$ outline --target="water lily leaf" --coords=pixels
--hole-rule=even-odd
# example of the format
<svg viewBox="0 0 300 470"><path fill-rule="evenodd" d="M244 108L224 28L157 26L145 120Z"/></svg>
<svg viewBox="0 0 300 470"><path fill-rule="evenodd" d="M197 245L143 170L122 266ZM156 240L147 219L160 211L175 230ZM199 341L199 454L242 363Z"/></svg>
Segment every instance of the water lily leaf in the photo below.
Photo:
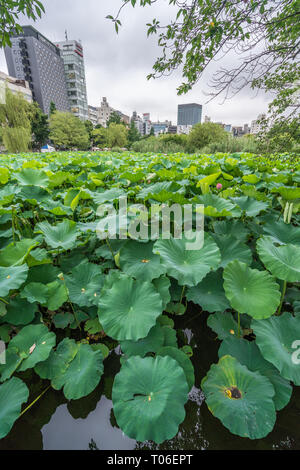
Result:
<svg viewBox="0 0 300 470"><path fill-rule="evenodd" d="M47 301L45 304L50 311L55 311L59 309L68 299L68 293L66 288L64 284L58 280L53 282L46 285L46 286L48 290L47 297Z"/></svg>
<svg viewBox="0 0 300 470"><path fill-rule="evenodd" d="M225 295L222 283L223 281L221 271L211 272L196 286L188 289L187 294L187 299L200 306L205 311L212 312L220 311L222 312L228 308L230 308L230 304Z"/></svg>
<svg viewBox="0 0 300 470"><path fill-rule="evenodd" d="M50 225L48 222L41 222L36 226L39 231L43 233L46 242L49 246L53 248L57 248L61 247L67 250L73 248L76 242L76 239L78 235L76 223L66 218L64 221L60 223L55 226Z"/></svg>
<svg viewBox="0 0 300 470"><path fill-rule="evenodd" d="M58 313L60 314L56 314L53 318L53 322L56 328L64 329L68 327L74 320L74 318L73 314L69 313Z"/></svg>
<svg viewBox="0 0 300 470"><path fill-rule="evenodd" d="M209 234L205 234L203 247L199 250L186 250L186 244L190 242L184 237L181 239L157 240L154 245L154 253L160 254L163 263L166 267L167 273L178 281L179 285L195 286L206 276L211 269L215 269L219 266L221 259L219 249Z"/></svg>
<svg viewBox="0 0 300 470"><path fill-rule="evenodd" d="M256 342L264 358L275 366L279 371L282 377L295 383L295 385L300 385L300 365L299 352L300 328L299 316L294 317L287 312L278 317L272 317L262 321L252 321L251 326L256 336Z"/></svg>
<svg viewBox="0 0 300 470"><path fill-rule="evenodd" d="M50 353L56 342L56 337L54 333L50 332L45 325L30 325L24 327L11 341L9 345L9 349L11 348L16 349L19 357L23 359L17 371L25 371L28 369L32 368L39 362L46 360L49 356ZM34 345L36 346L33 352L30 354L30 348Z"/></svg>
<svg viewBox="0 0 300 470"><path fill-rule="evenodd" d="M30 253L31 250L39 244L36 240L24 239L22 241L10 244L0 251L0 266L19 266L25 263L26 259Z"/></svg>
<svg viewBox="0 0 300 470"><path fill-rule="evenodd" d="M119 340L131 340L136 341L147 336L151 328L156 325L156 319L162 314L162 301L159 294L153 285L149 282L144 282L136 281L128 277L122 277L114 283L112 287L108 289L103 288L99 304L99 320L107 335Z"/></svg>
<svg viewBox="0 0 300 470"><path fill-rule="evenodd" d="M231 198L231 200L241 208L241 210L245 212L248 217L255 217L260 214L261 211L265 211L269 206L269 204L265 202L259 201L256 200L256 199L245 196L241 197L235 198Z"/></svg>
<svg viewBox="0 0 300 470"><path fill-rule="evenodd" d="M175 360L168 356L164 357L158 356L154 358L150 357L143 358L136 356L130 358L123 364L120 372L116 375L113 387L112 396L115 417L119 426L128 437L141 441L152 440L158 444L175 436L178 430L179 424L184 420L185 414L184 405L188 398L188 387L183 370Z"/></svg>
<svg viewBox="0 0 300 470"><path fill-rule="evenodd" d="M245 242L250 235L249 231L241 221L242 220L224 220L220 221L213 222L214 232L219 236L231 236L231 238L235 238L241 241Z"/></svg>
<svg viewBox="0 0 300 470"><path fill-rule="evenodd" d="M162 307L164 311L168 304L171 300L170 289L171 283L167 276L160 276L162 277L153 280L153 283L160 295L162 300Z"/></svg>
<svg viewBox="0 0 300 470"><path fill-rule="evenodd" d="M164 340L163 347L171 347L178 348L177 338L177 334L175 329L171 328L168 326L163 326L162 328L164 335Z"/></svg>
<svg viewBox="0 0 300 470"><path fill-rule="evenodd" d="M63 387L63 391L66 398L70 400L76 400L88 395L96 388L99 383L104 370L103 363L103 357L100 350L94 351L90 345L86 344L79 344L76 355L72 361L68 363L66 371L54 378L51 383L53 387L58 390Z"/></svg>
<svg viewBox="0 0 300 470"><path fill-rule="evenodd" d="M233 335L238 336L238 325L234 318L230 312L226 312L222 313L221 312L217 312L210 315L207 320L207 325L217 334L219 339L222 340Z"/></svg>
<svg viewBox="0 0 300 470"><path fill-rule="evenodd" d="M147 337L136 341L121 341L120 343L123 353L127 356L139 356L144 357L148 352L156 353L163 346L164 342L164 332L161 326L154 326L150 331Z"/></svg>
<svg viewBox="0 0 300 470"><path fill-rule="evenodd" d="M286 187L285 186L281 187L272 189L271 193L272 192L279 193L285 201L294 201L300 199L300 188L296 187Z"/></svg>
<svg viewBox="0 0 300 470"><path fill-rule="evenodd" d="M237 205L233 204L229 201L219 197L219 196L210 193L204 195L197 198L197 202L204 205L204 215L211 217L227 217L225 216L239 217L241 214L241 210Z"/></svg>
<svg viewBox="0 0 300 470"><path fill-rule="evenodd" d="M277 247L274 245L272 237L261 237L257 242L257 251L266 268L275 276L280 279L290 282L295 282L300 281L300 246L292 245L290 244Z"/></svg>
<svg viewBox="0 0 300 470"><path fill-rule="evenodd" d="M44 171L28 168L24 169L19 173L15 173L15 177L21 185L25 185L23 186L29 185L43 187L47 187L49 183L48 177Z"/></svg>
<svg viewBox="0 0 300 470"><path fill-rule="evenodd" d="M224 356L220 359L218 364L213 364L206 377L202 380L201 387L206 396L206 402L208 407L214 416L218 418L231 433L252 439L261 439L270 433L274 426L276 419L276 413L273 398L275 394L274 388L268 379L257 372L251 372L248 368L241 364L234 358L230 356Z"/></svg>
<svg viewBox="0 0 300 470"><path fill-rule="evenodd" d="M127 194L121 189L116 188L112 188L112 189L105 191L101 193L96 193L93 195L93 199L96 204L102 204L106 202L112 202L118 199L123 196L123 198Z"/></svg>
<svg viewBox="0 0 300 470"><path fill-rule="evenodd" d="M66 338L59 343L55 351L52 349L49 356L47 360L39 363L35 366L35 372L43 379L54 380L58 377L60 378L66 371L70 363L74 358L78 351L79 345L75 341L68 338Z"/></svg>
<svg viewBox="0 0 300 470"><path fill-rule="evenodd" d="M141 243L131 240L121 249L120 256L120 267L125 273L141 281L151 281L166 273L166 269L160 262L160 257L152 252L154 243Z"/></svg>
<svg viewBox="0 0 300 470"><path fill-rule="evenodd" d="M9 294L10 290L17 289L24 283L27 277L28 273L28 267L25 263L24 265L13 267L0 267L0 296L5 297Z"/></svg>
<svg viewBox="0 0 300 470"><path fill-rule="evenodd" d="M4 438L10 431L14 423L18 418L21 411L21 407L23 403L27 402L29 395L29 391L27 387L23 381L18 378L13 377L9 380L0 386L0 439Z"/></svg>
<svg viewBox="0 0 300 470"><path fill-rule="evenodd" d="M282 244L289 244L300 245L300 227L296 227L290 224L286 224L281 220L277 221L267 221L263 226L263 231L269 236L273 238L275 242Z"/></svg>
<svg viewBox="0 0 300 470"><path fill-rule="evenodd" d="M224 287L226 296L230 302L231 306L239 313L246 313L256 319L262 319L267 318L274 314L279 305L281 296L279 286L270 274L265 271L260 271L250 268L244 263L237 261L233 261L227 265L223 272L224 280Z"/></svg>
<svg viewBox="0 0 300 470"><path fill-rule="evenodd" d="M230 355L236 358L240 364L244 365L252 372L258 372L269 379L273 386L275 391L274 401L276 410L281 410L287 405L290 400L292 392L292 388L289 382L281 376L276 368L269 362L265 360L254 341L250 342L246 340L237 338L232 336L224 340L221 345L218 353L220 358L223 356Z"/></svg>
<svg viewBox="0 0 300 470"><path fill-rule="evenodd" d="M64 277L69 293L70 300L80 306L84 306L89 307L93 305L98 305L99 297L103 282L103 276L101 267L95 264L84 262L73 269L71 275L67 275Z"/></svg>
<svg viewBox="0 0 300 470"><path fill-rule="evenodd" d="M194 385L195 381L194 368L192 363L188 356L182 351L177 348L171 347L163 347L157 351L157 356L165 357L166 356L171 357L176 360L183 369L189 389L190 391Z"/></svg>
<svg viewBox="0 0 300 470"><path fill-rule="evenodd" d="M219 248L221 253L221 261L220 266L224 268L232 261L237 260L242 262L250 266L252 262L252 253L249 247L241 241L237 239L233 239L231 235L224 236L226 235L214 235L213 237Z"/></svg>

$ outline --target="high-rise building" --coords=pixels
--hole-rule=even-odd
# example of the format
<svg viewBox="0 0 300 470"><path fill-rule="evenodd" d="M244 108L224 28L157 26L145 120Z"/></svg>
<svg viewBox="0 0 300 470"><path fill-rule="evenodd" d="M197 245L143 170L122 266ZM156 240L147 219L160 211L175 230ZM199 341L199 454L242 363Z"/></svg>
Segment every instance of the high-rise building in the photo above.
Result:
<svg viewBox="0 0 300 470"><path fill-rule="evenodd" d="M11 77L4 73L0 71L0 93L2 94L3 92L3 98L1 97L2 95L0 95L0 103L5 101L5 87L7 86L10 90L12 93L16 94L21 93L24 98L29 102L32 102L32 92L29 86L29 83L24 80L20 80L13 77Z"/></svg>
<svg viewBox="0 0 300 470"><path fill-rule="evenodd" d="M102 100L99 110L98 119L99 124L105 127L107 126L107 122L109 119L114 110L114 109L110 107L106 97L103 97Z"/></svg>
<svg viewBox="0 0 300 470"><path fill-rule="evenodd" d="M202 105L201 105L194 103L190 103L192 104L188 104L178 105L178 116L177 123L178 125L187 126L192 125L192 126L198 123L201 123L202 117Z"/></svg>
<svg viewBox="0 0 300 470"><path fill-rule="evenodd" d="M149 135L151 132L152 124L150 118L150 113L144 113L143 116L143 131L144 135Z"/></svg>
<svg viewBox="0 0 300 470"><path fill-rule="evenodd" d="M138 116L136 111L134 111L131 120L132 123L133 121L138 131L141 135L144 135L144 123L143 119L139 116Z"/></svg>
<svg viewBox="0 0 300 470"><path fill-rule="evenodd" d="M88 120L93 124L94 128L98 123L99 108L92 106L89 105L88 108Z"/></svg>
<svg viewBox="0 0 300 470"><path fill-rule="evenodd" d="M67 40L57 43L57 47L61 50L62 57L64 62L65 74L69 101L71 112L84 121L88 119L88 107L87 94L85 70L83 50L81 43L75 40Z"/></svg>
<svg viewBox="0 0 300 470"><path fill-rule="evenodd" d="M50 103L54 102L58 111L69 111L69 104L66 86L64 70L64 63L59 50L55 45L35 29L31 26L23 26L23 32L14 34L11 40L12 44L11 47L5 46L5 53L9 75L19 80L23 80L27 81L32 92L33 99L38 102L43 112L49 115L50 107Z"/></svg>

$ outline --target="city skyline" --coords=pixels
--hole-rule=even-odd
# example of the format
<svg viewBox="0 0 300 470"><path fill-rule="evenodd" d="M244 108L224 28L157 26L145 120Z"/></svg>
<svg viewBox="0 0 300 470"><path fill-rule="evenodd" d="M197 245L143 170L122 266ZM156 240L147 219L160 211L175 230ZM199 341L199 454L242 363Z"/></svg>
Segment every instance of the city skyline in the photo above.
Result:
<svg viewBox="0 0 300 470"><path fill-rule="evenodd" d="M66 28L69 38L82 41L85 53L85 61L87 81L88 105L99 107L103 96L107 96L112 107L130 116L135 109L140 114L150 112L153 120L177 122L177 105L195 102L203 105L203 114L211 116L212 120L238 125L251 122L261 113L266 112L269 99L262 93L245 90L235 98L220 105L221 99L206 104L207 98L203 92L208 90L205 77L188 95L177 96L176 89L182 80L179 71L170 77L147 81L146 77L151 71L154 62L159 53L155 37L146 38L146 23L155 15L167 20L170 16L170 8L158 4L154 13L151 9L134 9L128 7L122 19L123 25L118 36L114 31L112 24L104 18L115 11L120 4L120 0L113 0L107 5L101 5L95 0L87 0L86 9L82 11L80 2L73 2L66 0L62 3L55 0L44 0L46 13L39 21L31 24L53 43L64 41ZM0 51L0 70L6 73L7 69L3 51ZM29 24L25 20L21 24Z"/></svg>

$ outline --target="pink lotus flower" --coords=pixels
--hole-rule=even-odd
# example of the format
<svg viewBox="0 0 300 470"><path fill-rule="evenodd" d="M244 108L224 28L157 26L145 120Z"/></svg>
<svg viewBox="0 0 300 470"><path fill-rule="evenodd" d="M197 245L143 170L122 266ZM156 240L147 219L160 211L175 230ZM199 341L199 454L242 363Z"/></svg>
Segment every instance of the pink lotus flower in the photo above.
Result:
<svg viewBox="0 0 300 470"><path fill-rule="evenodd" d="M218 183L216 186L217 189L220 190L221 190L223 186L222 185L221 183Z"/></svg>

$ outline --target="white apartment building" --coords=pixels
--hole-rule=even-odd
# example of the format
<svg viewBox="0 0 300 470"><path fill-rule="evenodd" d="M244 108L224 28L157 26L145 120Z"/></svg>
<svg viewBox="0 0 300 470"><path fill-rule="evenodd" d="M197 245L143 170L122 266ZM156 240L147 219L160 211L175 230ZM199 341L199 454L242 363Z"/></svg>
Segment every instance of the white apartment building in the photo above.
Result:
<svg viewBox="0 0 300 470"><path fill-rule="evenodd" d="M98 120L99 108L92 106L89 105L88 108L88 120L91 121L94 127L98 124Z"/></svg>
<svg viewBox="0 0 300 470"><path fill-rule="evenodd" d="M5 101L5 93L6 85L14 94L21 93L25 99L29 102L32 102L33 100L32 96L32 92L27 81L18 79L11 77L3 72L0 71L0 103L4 103Z"/></svg>
<svg viewBox="0 0 300 470"><path fill-rule="evenodd" d="M250 133L255 135L259 133L262 129L262 127L260 123L258 121L261 119L265 118L267 116L264 114L260 114L257 119L258 120L253 120L251 123L251 128Z"/></svg>
<svg viewBox="0 0 300 470"><path fill-rule="evenodd" d="M183 134L188 135L191 131L193 127L192 125L178 125L177 128L177 134Z"/></svg>
<svg viewBox="0 0 300 470"><path fill-rule="evenodd" d="M103 97L99 110L98 117L98 124L106 128L107 124L107 122L114 111L114 109L110 107L106 97Z"/></svg>

